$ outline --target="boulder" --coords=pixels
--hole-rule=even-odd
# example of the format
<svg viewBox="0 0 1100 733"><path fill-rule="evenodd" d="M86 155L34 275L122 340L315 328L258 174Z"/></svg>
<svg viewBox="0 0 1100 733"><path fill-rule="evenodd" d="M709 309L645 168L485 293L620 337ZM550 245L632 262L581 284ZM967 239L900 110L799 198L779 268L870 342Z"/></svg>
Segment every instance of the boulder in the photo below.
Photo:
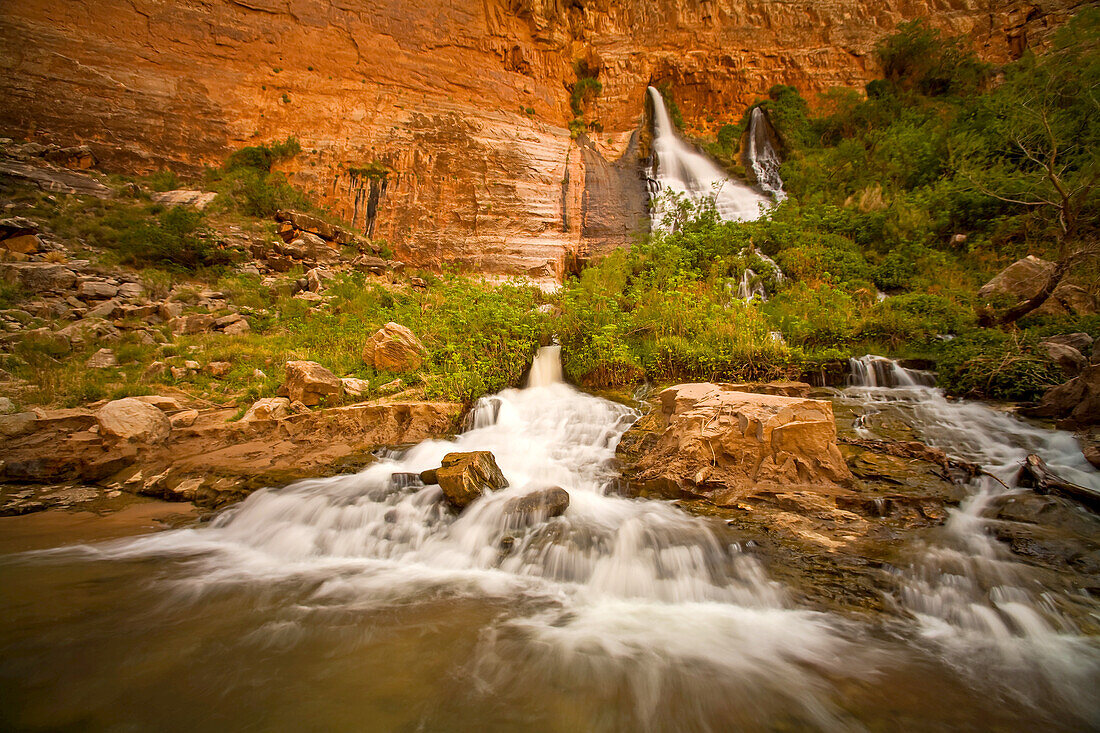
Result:
<svg viewBox="0 0 1100 733"><path fill-rule="evenodd" d="M25 255L32 254L40 251L42 243L38 236L34 234L22 234L3 239L0 243L0 247L14 253Z"/></svg>
<svg viewBox="0 0 1100 733"><path fill-rule="evenodd" d="M1056 267L1055 263L1030 255L1004 269L982 287L978 292L977 307L978 315L984 319L994 319L1005 310L1033 297L1041 290ZM1034 313L1042 315L1093 315L1097 309L1095 299L1081 287L1063 280L1049 297Z"/></svg>
<svg viewBox="0 0 1100 733"><path fill-rule="evenodd" d="M661 411L640 421L622 439L618 453L631 463L626 473L647 491L672 498L687 497L704 498L718 505L731 505L741 498L763 490L824 490L848 486L854 480L837 446L835 424L830 402L803 398L743 392L717 383L675 385L659 393Z"/></svg>
<svg viewBox="0 0 1100 733"><path fill-rule="evenodd" d="M115 354L112 349L105 348L101 348L88 359L85 363L86 367L92 369L102 369L117 366L118 362Z"/></svg>
<svg viewBox="0 0 1100 733"><path fill-rule="evenodd" d="M193 426L199 415L199 411L192 409L178 412L170 417L170 422L173 429L183 428Z"/></svg>
<svg viewBox="0 0 1100 733"><path fill-rule="evenodd" d="M1071 346L1047 340L1042 342L1038 345L1046 355L1060 367L1067 376L1076 376L1088 364L1088 360L1076 349Z"/></svg>
<svg viewBox="0 0 1100 733"><path fill-rule="evenodd" d="M1061 344L1072 347L1082 354L1089 354L1093 344L1093 339L1088 333L1080 332L1075 333L1061 334L1048 337L1043 340L1043 343L1054 343Z"/></svg>
<svg viewBox="0 0 1100 733"><path fill-rule="evenodd" d="M21 285L32 292L39 292L52 291L61 292L70 289L76 282L76 273L63 265L51 263L0 263L0 275L5 282Z"/></svg>
<svg viewBox="0 0 1100 733"><path fill-rule="evenodd" d="M304 232L318 236L322 239L342 245L350 245L363 243L360 237L345 229L322 220L317 217L300 212L288 210L281 210L276 212L275 217L276 221L280 222L279 233L288 242L299 236Z"/></svg>
<svg viewBox="0 0 1100 733"><path fill-rule="evenodd" d="M418 369L423 361L426 350L424 346L410 329L394 322L389 322L370 337L363 348L362 358L365 363L381 371L396 372L408 371Z"/></svg>
<svg viewBox="0 0 1100 733"><path fill-rule="evenodd" d="M0 396L0 415L6 415L14 413L16 409L14 402L9 398Z"/></svg>
<svg viewBox="0 0 1100 733"><path fill-rule="evenodd" d="M493 454L487 450L473 452L457 452L448 454L443 458L441 467L436 470L436 479L446 499L452 506L461 509L467 506L482 495L487 490L497 490L507 487L508 483L496 463Z"/></svg>
<svg viewBox="0 0 1100 733"><path fill-rule="evenodd" d="M562 515L568 507L570 500L568 492L559 487L552 487L544 489L537 490L521 497L510 500L505 504L504 513L510 527L516 528L530 526L538 522L554 517Z"/></svg>
<svg viewBox="0 0 1100 733"><path fill-rule="evenodd" d="M331 396L338 397L343 394L343 385L340 379L327 369L315 362L309 361L288 361L286 365L286 380L285 384L287 395L292 402L300 402L308 406L312 406L320 404L322 400Z"/></svg>
<svg viewBox="0 0 1100 733"><path fill-rule="evenodd" d="M257 401L249 408L241 419L242 422L281 419L290 416L290 400L284 397L277 397L273 398L264 398Z"/></svg>
<svg viewBox="0 0 1100 733"><path fill-rule="evenodd" d="M141 298L145 296L145 289L140 283L132 282L127 282L120 285L117 293L118 297L132 300ZM150 305L151 310L148 312L151 314L156 312L157 306Z"/></svg>
<svg viewBox="0 0 1100 733"><path fill-rule="evenodd" d="M171 423L161 410L154 406L134 398L125 398L107 403L95 413L101 435L124 441L152 444L164 442L169 436L171 429Z"/></svg>
<svg viewBox="0 0 1100 733"><path fill-rule="evenodd" d="M193 315L181 316L173 321L171 325L172 331L177 334L196 334L209 332L213 327L215 319L214 316L207 314L191 314Z"/></svg>
<svg viewBox="0 0 1100 733"><path fill-rule="evenodd" d="M251 328L249 322L244 317L234 321L223 328L222 332L228 335L239 335L250 332Z"/></svg>
<svg viewBox="0 0 1100 733"><path fill-rule="evenodd" d="M1078 376L1063 384L1053 387L1045 393L1036 407L1026 410L1027 414L1039 417L1056 418L1060 427L1081 427L1100 423L1100 364L1090 364L1084 368Z"/></svg>
<svg viewBox="0 0 1100 733"><path fill-rule="evenodd" d="M341 378L345 393L355 397L359 397L369 392L370 384L368 381L356 378Z"/></svg>
<svg viewBox="0 0 1100 733"><path fill-rule="evenodd" d="M103 300L115 297L118 294L119 288L107 282L94 280L82 283L78 292L78 297L87 300Z"/></svg>

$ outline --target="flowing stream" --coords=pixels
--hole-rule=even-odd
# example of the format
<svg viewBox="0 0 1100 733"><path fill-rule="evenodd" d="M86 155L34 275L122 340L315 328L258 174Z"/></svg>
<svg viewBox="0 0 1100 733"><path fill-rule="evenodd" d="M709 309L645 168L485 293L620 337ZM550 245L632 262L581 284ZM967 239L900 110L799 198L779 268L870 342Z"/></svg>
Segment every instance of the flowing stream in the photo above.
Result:
<svg viewBox="0 0 1100 733"><path fill-rule="evenodd" d="M1009 726L1021 720L1055 731L1097 723L1095 645L1077 634L1036 587L1026 585L980 532L980 506L992 488L983 483L947 524L951 541L917 549L910 569L898 571L897 614L883 621L801 606L783 584L771 578L753 543L717 520L688 515L668 502L624 498L616 494L615 446L639 414L634 408L578 392L562 382L556 347L545 347L536 358L525 390L509 389L479 402L466 431L451 441L430 440L354 473L259 491L206 525L95 545L10 556L0 561L0 583L11 591L0 603L1 728L108 730L538 730L552 731L859 730L898 725L914 731ZM1033 428L981 406L949 404L930 387L854 387L837 397L869 412L902 403L947 448L1007 469L1023 448L990 446L989 435L1044 452L1052 466L1097 478L1072 456L1066 435ZM447 452L491 450L511 486L479 499L458 516L441 504L439 487L423 485L411 475L437 466ZM508 500L552 485L571 495L566 514L525 528L504 510ZM1056 686L1073 704L1027 698L1035 679L1044 691ZM989 695L988 677L1006 670L1021 677L996 693Z"/></svg>

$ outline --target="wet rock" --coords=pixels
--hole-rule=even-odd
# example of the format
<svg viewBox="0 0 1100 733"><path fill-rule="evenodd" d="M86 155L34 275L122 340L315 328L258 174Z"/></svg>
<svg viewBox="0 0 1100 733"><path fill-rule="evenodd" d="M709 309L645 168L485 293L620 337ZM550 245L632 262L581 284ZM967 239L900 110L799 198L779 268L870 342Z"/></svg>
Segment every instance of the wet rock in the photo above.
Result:
<svg viewBox="0 0 1100 733"><path fill-rule="evenodd" d="M365 363L381 371L400 372L418 369L423 361L426 351L424 346L411 330L395 322L389 322L370 337L363 348L362 358Z"/></svg>
<svg viewBox="0 0 1100 733"><path fill-rule="evenodd" d="M443 458L441 467L436 470L436 479L446 499L452 506L461 509L467 506L488 490L497 490L507 487L508 483L497 465L493 454L487 450L473 452L457 452L448 454Z"/></svg>
<svg viewBox="0 0 1100 733"><path fill-rule="evenodd" d="M313 361L288 361L286 365L286 378L285 385L288 398L293 402L300 402L307 406L314 406L329 398L337 398L343 394L343 385L340 379L327 369Z"/></svg>
<svg viewBox="0 0 1100 733"><path fill-rule="evenodd" d="M823 401L736 391L714 383L676 385L659 393L661 412L634 425L620 445L619 455L634 464L626 467L632 479L646 487L648 492L675 498L685 496L702 498L722 506L772 486L783 490L836 488L850 485L854 479L838 449L831 405ZM656 438L626 438L636 432L651 432Z"/></svg>
<svg viewBox="0 0 1100 733"><path fill-rule="evenodd" d="M434 485L438 484L438 476L437 469L429 469L419 474L420 480L426 485Z"/></svg>
<svg viewBox="0 0 1100 733"><path fill-rule="evenodd" d="M570 498L568 492L559 487L551 487L532 492L526 495L508 501L504 508L504 513L510 527L526 527L553 517L562 515L569 506Z"/></svg>
<svg viewBox="0 0 1100 733"><path fill-rule="evenodd" d="M256 401L246 412L240 421L245 422L263 420L276 420L290 416L290 400L284 397L276 397L274 398L264 398Z"/></svg>
<svg viewBox="0 0 1100 733"><path fill-rule="evenodd" d="M166 441L171 431L171 423L162 411L147 403L133 398L125 398L110 402L94 413L102 435L125 441L152 444Z"/></svg>

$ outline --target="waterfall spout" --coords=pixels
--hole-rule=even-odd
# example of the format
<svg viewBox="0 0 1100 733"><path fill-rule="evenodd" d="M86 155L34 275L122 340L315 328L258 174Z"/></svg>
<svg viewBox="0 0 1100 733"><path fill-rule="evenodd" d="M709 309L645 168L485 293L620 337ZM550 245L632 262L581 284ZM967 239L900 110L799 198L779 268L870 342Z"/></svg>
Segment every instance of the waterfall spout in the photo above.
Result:
<svg viewBox="0 0 1100 733"><path fill-rule="evenodd" d="M771 199L762 195L744 183L729 178L718 165L680 138L673 125L661 95L656 88L649 87L648 92L653 104L654 116L653 150L655 161L651 191L653 195L653 223L656 230L669 231L674 223L663 199L667 192L680 195L693 204L712 200L720 218L729 221L758 219L764 207L771 205Z"/></svg>
<svg viewBox="0 0 1100 733"><path fill-rule="evenodd" d="M563 377L560 356L560 345L551 345L540 348L534 357L528 379L527 388L543 387L563 382Z"/></svg>

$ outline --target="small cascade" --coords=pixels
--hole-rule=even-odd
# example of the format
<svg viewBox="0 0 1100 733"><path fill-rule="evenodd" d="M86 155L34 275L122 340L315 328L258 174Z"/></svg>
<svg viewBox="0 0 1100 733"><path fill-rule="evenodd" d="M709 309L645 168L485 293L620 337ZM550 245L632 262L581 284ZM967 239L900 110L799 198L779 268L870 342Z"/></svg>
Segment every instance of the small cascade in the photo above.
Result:
<svg viewBox="0 0 1100 733"><path fill-rule="evenodd" d="M563 382L563 375L560 357L560 345L555 344L540 348L534 357L528 377L527 388L543 387Z"/></svg>
<svg viewBox="0 0 1100 733"><path fill-rule="evenodd" d="M751 112L745 155L746 160L754 172L758 185L774 197L777 202L787 198L779 172L781 161L774 142L775 134L763 110L756 106Z"/></svg>
<svg viewBox="0 0 1100 733"><path fill-rule="evenodd" d="M737 292L738 298L746 302L756 299L763 301L767 301L767 292L762 283L758 279L757 273L749 267L743 272L739 282Z"/></svg>
<svg viewBox="0 0 1100 733"><path fill-rule="evenodd" d="M718 165L680 138L672 123L662 97L657 89L649 87L648 91L654 110L653 150L655 161L650 187L653 198L653 220L655 229L667 231L673 225L666 220L668 213L664 209L664 197L669 191L683 196L690 202L696 203L711 200L720 218L729 221L758 219L763 209L771 205L772 201L744 183L729 178Z"/></svg>
<svg viewBox="0 0 1100 733"><path fill-rule="evenodd" d="M930 372L904 368L896 360L874 355L866 355L861 357L849 359L850 373L848 379L849 385L855 387L882 388L913 387L934 387L936 378Z"/></svg>
<svg viewBox="0 0 1100 733"><path fill-rule="evenodd" d="M1035 704L1054 697L1085 716L1100 703L1098 695L1080 695L1100 671L1100 654L1061 609L1072 600L1060 589L1046 587L1029 567L1019 562L990 534L997 521L986 517L993 503L1016 493L1023 461L1029 453L1039 454L1055 473L1071 482L1100 489L1100 473L1086 461L1073 434L1042 428L978 402L948 400L942 390L933 388L930 373L905 369L892 360L870 355L851 360L851 384L839 399L857 409L853 427L860 437L889 438L903 425L915 438L954 457L980 465L987 473L970 481L968 497L950 515L943 534L916 554L912 566L898 571L900 591L895 601L918 620L924 641L957 667L977 679L992 680Z"/></svg>

